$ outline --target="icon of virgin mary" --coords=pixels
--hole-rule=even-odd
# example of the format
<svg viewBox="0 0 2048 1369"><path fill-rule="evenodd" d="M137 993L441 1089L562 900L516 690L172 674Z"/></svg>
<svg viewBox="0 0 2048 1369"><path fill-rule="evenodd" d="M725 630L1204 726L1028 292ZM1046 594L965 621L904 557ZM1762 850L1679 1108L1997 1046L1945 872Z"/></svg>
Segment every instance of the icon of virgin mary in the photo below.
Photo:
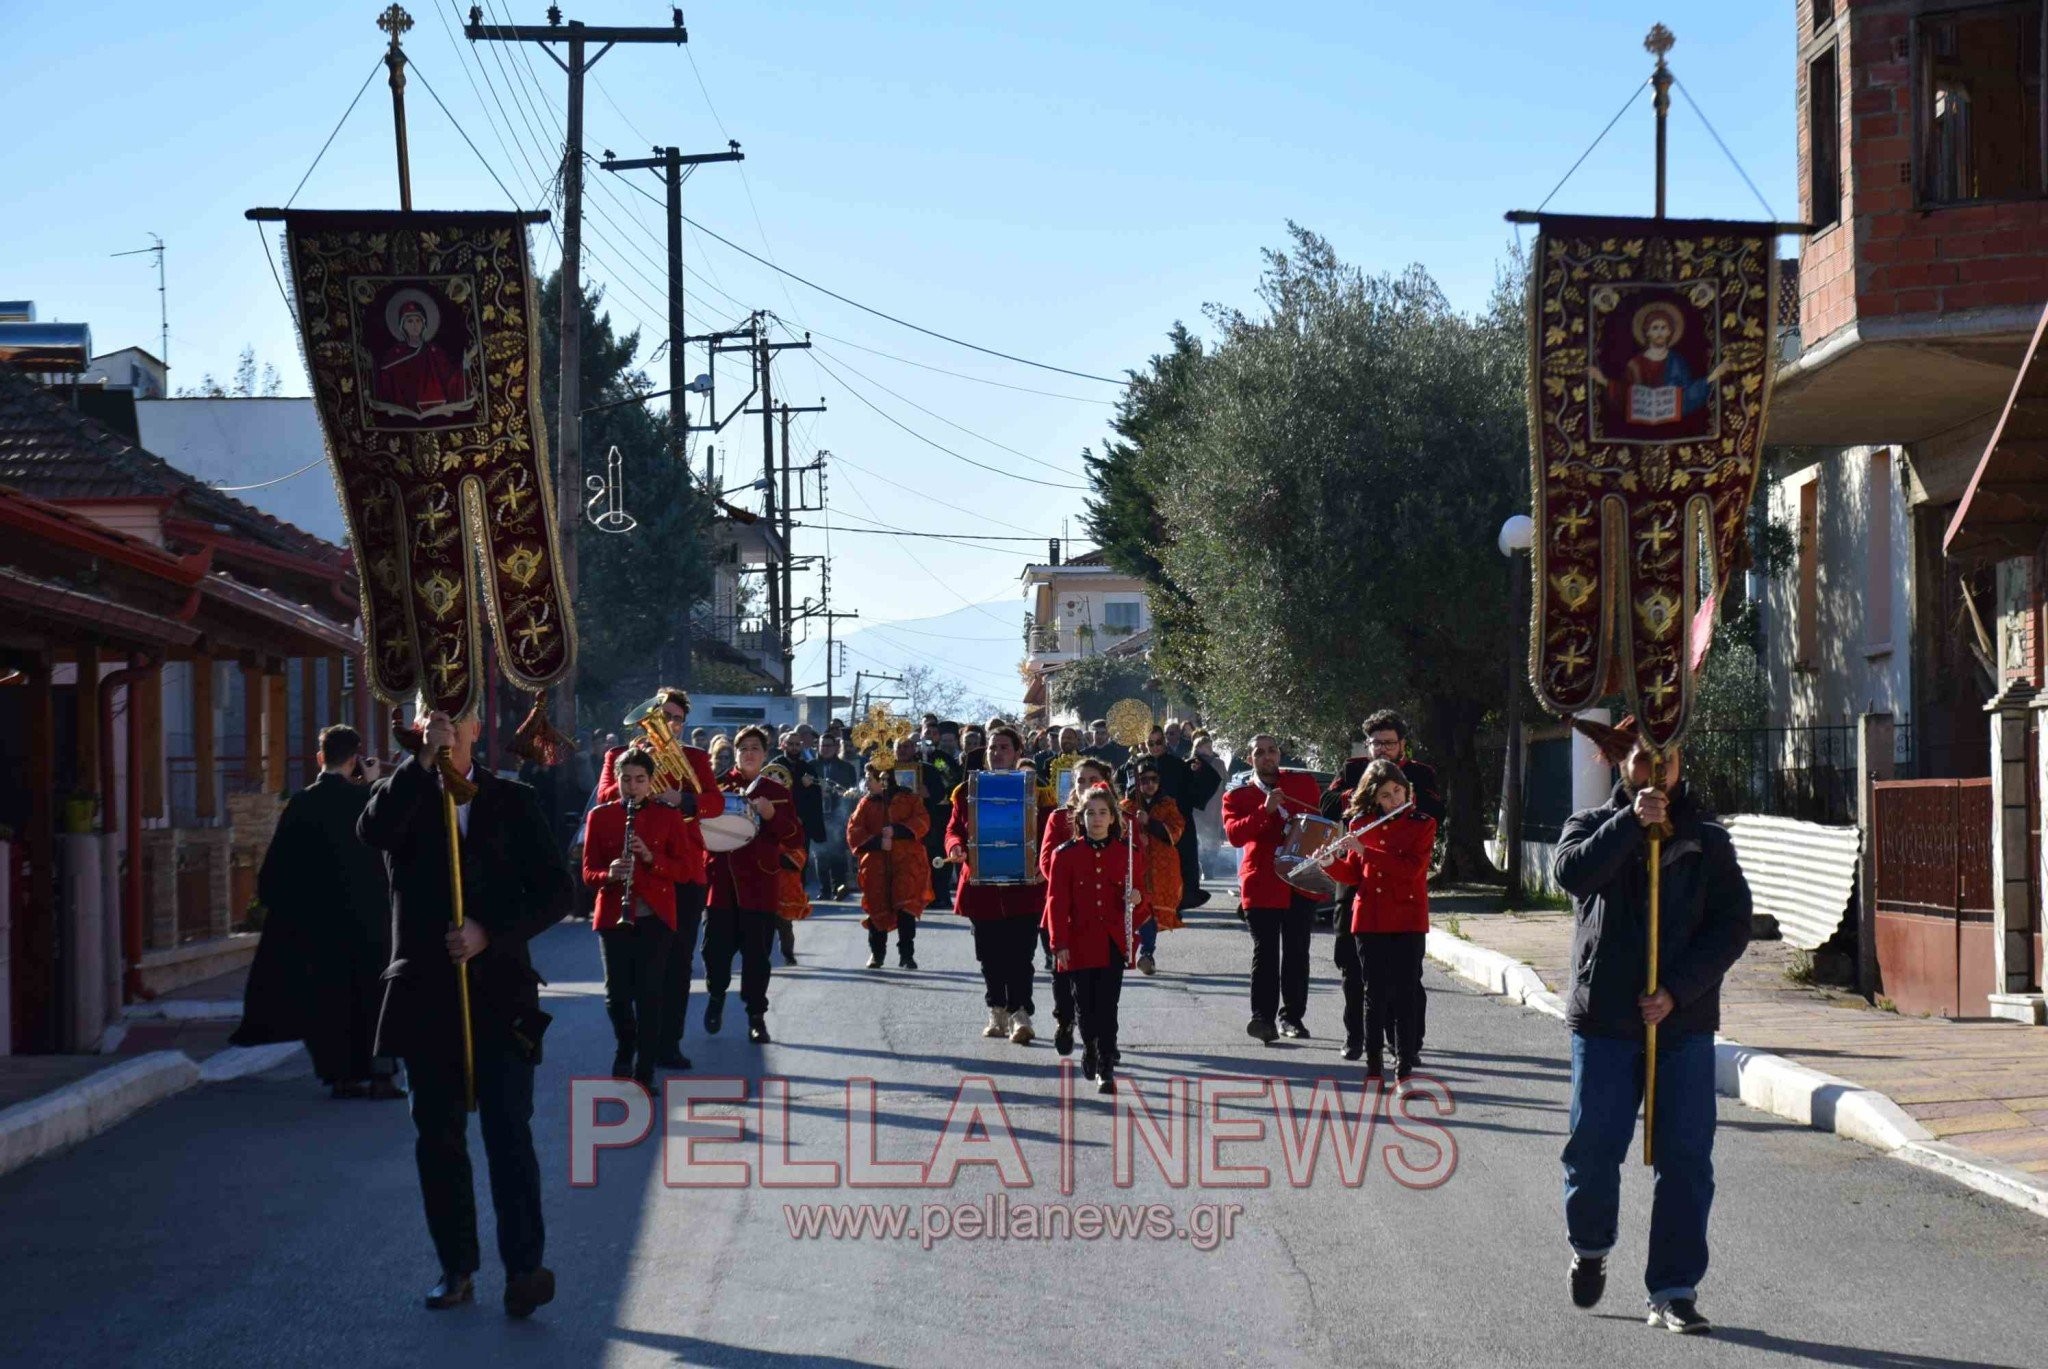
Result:
<svg viewBox="0 0 2048 1369"><path fill-rule="evenodd" d="M383 314L393 341L376 351L371 382L372 408L410 418L425 419L463 413L474 406L466 357L456 357L436 339L441 330L440 306L425 290L403 288L388 300Z"/></svg>
<svg viewBox="0 0 2048 1369"><path fill-rule="evenodd" d="M1596 364L1588 368L1588 379L1602 396L1609 415L1628 424L1649 427L1680 424L1700 414L1710 402L1715 385L1728 367L1725 361L1714 366L1704 377L1695 377L1690 364L1675 348L1685 332L1685 315L1676 303L1660 300L1642 306L1633 317L1632 332L1640 351L1628 361L1621 377L1611 378Z"/></svg>

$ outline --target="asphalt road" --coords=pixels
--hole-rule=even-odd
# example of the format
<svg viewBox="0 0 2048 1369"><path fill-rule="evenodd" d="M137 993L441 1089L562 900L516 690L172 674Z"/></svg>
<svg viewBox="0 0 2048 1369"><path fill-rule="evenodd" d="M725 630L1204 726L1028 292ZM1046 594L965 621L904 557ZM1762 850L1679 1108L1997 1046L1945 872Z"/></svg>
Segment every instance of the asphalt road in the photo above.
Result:
<svg viewBox="0 0 2048 1369"><path fill-rule="evenodd" d="M433 1276L402 1105L330 1102L301 1066L182 1094L77 1149L0 1180L0 1363L652 1365L1178 1363L1507 1366L1821 1363L1901 1369L2048 1363L2048 1224L1854 1145L1723 1103L1712 1268L1701 1295L1718 1331L1704 1342L1645 1329L1639 1309L1649 1180L1632 1165L1607 1301L1587 1314L1566 1301L1558 1167L1568 1082L1561 1026L1431 974L1429 1067L1456 1103L1439 1134L1419 1099L1405 1137L1382 1117L1352 1184L1332 1147L1294 1184L1270 1100L1216 1103L1224 1122L1264 1123L1264 1140L1218 1142L1218 1163L1271 1169L1268 1186L1224 1188L1191 1163L1186 1187L1169 1187L1143 1144L1119 1187L1110 1106L1076 1078L1072 1195L1060 1192L1061 1085L1044 994L1035 1046L986 1041L970 936L957 918L934 913L920 942L921 972L868 972L856 913L829 905L799 931L803 967L774 977L771 1047L748 1046L740 1013L717 1039L690 1028L697 1075L788 1080L791 1159L848 1161L847 1078L876 1080L874 1152L886 1162L929 1158L942 1139L989 1142L954 1105L966 1078L1002 1100L992 1131L1013 1136L1030 1178L1006 1191L993 1164L966 1164L943 1190L776 1189L670 1186L657 1140L601 1154L595 1186L569 1186L569 1078L606 1069L611 1053L592 934L569 923L535 944L556 1015L536 1115L558 1301L526 1323L498 1311L501 1273L488 1252L475 1307L431 1315L416 1301ZM1285 1081L1302 1116L1319 1076L1341 1080L1355 1108L1357 1071L1337 1057L1337 997L1328 936L1317 936L1311 1041L1263 1048L1243 1035L1247 940L1229 914L1208 913L1163 939L1161 976L1129 983L1124 1000L1125 1071L1166 1125L1173 1077ZM908 1204L904 1225L925 1238L792 1236L789 1205ZM1065 1206L1043 1220L1085 1223L1087 1205L1161 1205L1142 1236L1020 1240L1017 1209ZM751 1106L700 1108L699 1135L743 1114L748 1145L703 1148L697 1158L760 1161ZM944 1224L970 1225L999 1190L1007 1194L1011 1239L937 1235ZM1434 1169L1434 1188L1400 1182L1397 1162ZM494 1250L477 1146L485 1251Z"/></svg>

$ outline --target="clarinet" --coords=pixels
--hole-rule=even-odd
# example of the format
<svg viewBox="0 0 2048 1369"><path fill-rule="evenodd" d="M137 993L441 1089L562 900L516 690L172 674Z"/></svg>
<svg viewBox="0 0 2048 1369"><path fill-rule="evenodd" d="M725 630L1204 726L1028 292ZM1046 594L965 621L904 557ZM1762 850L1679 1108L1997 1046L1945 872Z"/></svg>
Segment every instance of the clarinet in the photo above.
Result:
<svg viewBox="0 0 2048 1369"><path fill-rule="evenodd" d="M627 863L627 872L624 880L621 901L621 921L632 920L635 916L632 900L632 890L634 873L633 828L637 805L631 798L624 801L625 824L623 856Z"/></svg>

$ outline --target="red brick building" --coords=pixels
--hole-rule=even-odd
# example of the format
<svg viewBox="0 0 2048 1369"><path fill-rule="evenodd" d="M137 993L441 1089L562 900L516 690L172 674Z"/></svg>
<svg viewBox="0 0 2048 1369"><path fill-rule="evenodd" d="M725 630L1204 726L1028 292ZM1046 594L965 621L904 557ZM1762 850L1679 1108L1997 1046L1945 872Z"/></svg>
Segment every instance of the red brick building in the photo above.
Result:
<svg viewBox="0 0 2048 1369"><path fill-rule="evenodd" d="M2045 0L1795 0L1800 216L1817 227L1800 249L1798 334L1784 354L1770 417L1766 502L1772 520L1794 534L1796 564L1764 585L1766 666L1776 721L1796 730L1883 714L1898 739L1869 769L1896 761L1923 778L1989 777L1994 817L1986 900L1981 943L1996 962L1964 976L1957 1012L2021 1011L2000 999L2031 994L2039 1007L2038 747L2042 669L2036 534L2017 537L1981 518L1950 535L2019 373L2048 295L2048 128L2042 98L2048 58Z"/></svg>

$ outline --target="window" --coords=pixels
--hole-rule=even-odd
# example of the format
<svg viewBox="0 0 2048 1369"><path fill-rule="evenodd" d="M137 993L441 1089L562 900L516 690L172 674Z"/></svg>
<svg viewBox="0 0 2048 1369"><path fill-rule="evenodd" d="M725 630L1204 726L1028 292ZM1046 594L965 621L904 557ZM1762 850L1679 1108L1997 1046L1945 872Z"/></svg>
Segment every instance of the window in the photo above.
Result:
<svg viewBox="0 0 2048 1369"><path fill-rule="evenodd" d="M1808 65L1808 130L1809 220L1818 230L1832 225L1838 221L1841 192L1841 113L1836 49L1831 48Z"/></svg>
<svg viewBox="0 0 2048 1369"><path fill-rule="evenodd" d="M2029 1L1920 18L1917 27L1921 196L1926 204L1945 204L2039 196L2043 190L2043 167L2041 3Z"/></svg>
<svg viewBox="0 0 2048 1369"><path fill-rule="evenodd" d="M1812 11L1813 29L1817 33L1829 25L1834 19L1834 0L1813 0Z"/></svg>
<svg viewBox="0 0 2048 1369"><path fill-rule="evenodd" d="M1135 601L1106 601L1103 606L1105 630L1113 635L1129 635L1139 629L1140 605Z"/></svg>
<svg viewBox="0 0 2048 1369"><path fill-rule="evenodd" d="M1799 487L1798 501L1795 666L1800 669L1813 670L1819 666L1818 523L1818 479L1813 479Z"/></svg>
<svg viewBox="0 0 2048 1369"><path fill-rule="evenodd" d="M1866 589L1865 594L1866 654L1872 656L1887 654L1892 650L1892 540L1893 472L1891 449L1881 449L1870 454L1867 473Z"/></svg>

